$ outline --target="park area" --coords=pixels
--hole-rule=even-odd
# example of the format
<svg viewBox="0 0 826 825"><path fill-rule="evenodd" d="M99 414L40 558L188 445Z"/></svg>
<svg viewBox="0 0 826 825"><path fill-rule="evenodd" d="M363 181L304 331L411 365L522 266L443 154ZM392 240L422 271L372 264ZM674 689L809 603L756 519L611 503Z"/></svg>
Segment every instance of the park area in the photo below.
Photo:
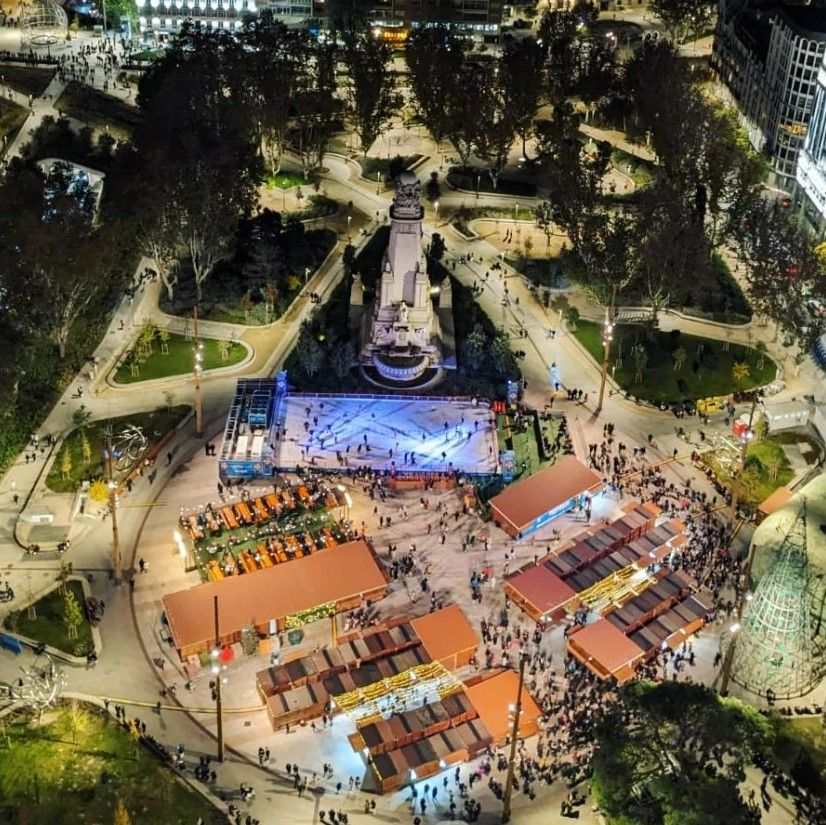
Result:
<svg viewBox="0 0 826 825"><path fill-rule="evenodd" d="M6 84L14 90L26 96L38 97L42 95L54 76L56 70L29 66L3 65L0 69L0 85Z"/></svg>
<svg viewBox="0 0 826 825"><path fill-rule="evenodd" d="M54 105L58 111L87 125L97 132L105 132L119 140L129 140L140 119L137 109L117 98L91 88L85 84L70 80Z"/></svg>
<svg viewBox="0 0 826 825"><path fill-rule="evenodd" d="M529 410L521 410L515 413L511 412L497 414L496 418L498 446L500 450L513 451L513 468L514 478L527 477L548 466L568 451L567 422L562 414L546 413L539 414Z"/></svg>
<svg viewBox="0 0 826 825"><path fill-rule="evenodd" d="M142 332L134 345L115 372L114 379L116 383L127 384L192 373L194 364L192 339L182 335L155 330L151 340L147 343ZM230 367L242 362L248 352L242 344L232 341L201 338L202 354L202 369L206 371L223 367Z"/></svg>
<svg viewBox="0 0 826 825"><path fill-rule="evenodd" d="M65 593L61 593L58 587L48 592L26 609L9 613L3 627L12 632L45 644L70 655L83 656L94 650L91 628L85 605L86 599L81 583L76 580L68 580L65 586ZM74 607L67 607L67 600L74 602ZM67 615L67 610L71 610L73 618Z"/></svg>
<svg viewBox="0 0 826 825"><path fill-rule="evenodd" d="M789 484L803 467L812 468L822 457L823 449L813 436L801 431L787 431L766 435L764 426L761 422L755 429L755 439L748 445L744 468L740 476L740 499L747 508L753 510L778 488ZM740 460L740 441L733 436L724 436L713 443L713 449L703 454L703 461L729 490L733 488L735 474ZM789 453L798 458L795 467L789 457Z"/></svg>
<svg viewBox="0 0 826 825"><path fill-rule="evenodd" d="M116 475L123 476L138 459L152 449L168 432L176 427L189 413L189 406L170 406L153 411L136 413L116 418L91 422L81 425L66 437L46 478L46 485L53 493L75 492L83 481L92 481L108 476L104 454L107 427L111 427L115 452L121 456L115 462Z"/></svg>
<svg viewBox="0 0 826 825"><path fill-rule="evenodd" d="M200 794L183 783L127 731L97 711L77 704L46 710L41 717L15 716L4 719L4 735L0 741L0 821L38 825L77 825L95 823L106 825L116 821L115 812L119 802L124 806L132 823L151 823L158 825L202 822L207 825L226 822L226 818Z"/></svg>
<svg viewBox="0 0 826 825"><path fill-rule="evenodd" d="M826 799L826 734L821 715L800 717L773 716L771 720L775 735L773 749L774 755L778 762L801 786L822 799Z"/></svg>
<svg viewBox="0 0 826 825"><path fill-rule="evenodd" d="M5 145L9 145L14 139L28 117L28 110L14 102L0 97L0 140L5 140Z"/></svg>
<svg viewBox="0 0 826 825"><path fill-rule="evenodd" d="M772 383L776 375L776 364L758 349L717 340L682 334L677 330L666 333L648 326L629 324L615 327L610 359L609 373L620 387L633 397L659 404L679 403L684 400L731 394ZM578 320L568 328L599 365L603 360L602 325L593 321ZM742 366L735 368L735 364L747 366L747 373Z"/></svg>

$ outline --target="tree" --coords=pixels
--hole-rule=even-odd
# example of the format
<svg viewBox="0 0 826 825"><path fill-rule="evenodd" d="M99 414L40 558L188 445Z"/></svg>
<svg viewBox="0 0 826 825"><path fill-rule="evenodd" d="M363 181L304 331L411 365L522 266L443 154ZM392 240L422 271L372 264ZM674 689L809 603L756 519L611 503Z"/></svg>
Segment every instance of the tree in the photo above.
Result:
<svg viewBox="0 0 826 825"><path fill-rule="evenodd" d="M308 378L313 378L321 368L324 360L324 351L310 325L305 321L301 328L295 350L297 355L299 368L305 373Z"/></svg>
<svg viewBox="0 0 826 825"><path fill-rule="evenodd" d="M67 589L63 596L63 619L67 632L68 639L77 639L78 631L84 620L84 616L76 596L72 590Z"/></svg>
<svg viewBox="0 0 826 825"><path fill-rule="evenodd" d="M632 348L631 353L635 369L635 383L641 383L643 379L643 375L647 365L649 357L647 349L643 343L638 341Z"/></svg>
<svg viewBox="0 0 826 825"><path fill-rule="evenodd" d="M353 342L349 340L332 348L330 356L332 369L336 376L342 380L346 378L356 363L356 357L355 348Z"/></svg>
<svg viewBox="0 0 826 825"><path fill-rule="evenodd" d="M66 443L61 453L60 464L61 475L64 480L66 480L70 477L73 467L71 451Z"/></svg>
<svg viewBox="0 0 826 825"><path fill-rule="evenodd" d="M228 360L230 352L233 346L232 341L225 339L221 339L218 341L218 345L222 361Z"/></svg>
<svg viewBox="0 0 826 825"><path fill-rule="evenodd" d="M176 244L186 249L194 278L197 298L201 300L203 285L229 247L239 221L251 211L260 174L256 130L253 126L248 86L243 82L244 46L225 31L201 31L186 23L167 51L142 77L139 87L139 102L144 116L135 134L135 144L145 172L155 189L155 196L175 205L179 218L176 227Z"/></svg>
<svg viewBox="0 0 826 825"><path fill-rule="evenodd" d="M661 20L673 39L682 41L688 31L696 34L707 28L713 18L717 6L709 0L650 0L649 9Z"/></svg>
<svg viewBox="0 0 826 825"><path fill-rule="evenodd" d="M593 774L591 789L599 806L611 821L634 823L707 825L726 821L732 825L758 825L759 813L749 806L741 796L739 785L754 754L769 738L769 724L758 712L737 700L722 698L707 687L676 681L666 681L660 684L639 681L620 687L618 700L610 706L597 727L597 745L592 762Z"/></svg>
<svg viewBox="0 0 826 825"><path fill-rule="evenodd" d="M299 29L291 29L278 20L271 9L262 9L257 16L250 16L245 20L241 38L248 47L245 63L246 76L258 124L261 149L271 175L280 171L289 129L293 121L295 101L308 82L308 64L311 49L305 32Z"/></svg>
<svg viewBox="0 0 826 825"><path fill-rule="evenodd" d="M106 503L109 499L110 493L108 485L106 481L102 479L96 479L91 484L89 488L89 498L94 502L98 504Z"/></svg>
<svg viewBox="0 0 826 825"><path fill-rule="evenodd" d="M336 98L335 64L334 50L331 45L314 41L308 60L308 75L304 84L295 98L295 129L294 148L300 153L303 173L307 175L319 167L331 136L336 127L341 108L340 101Z"/></svg>
<svg viewBox="0 0 826 825"><path fill-rule="evenodd" d="M462 343L461 351L462 363L465 370L468 374L473 374L477 372L483 364L487 356L487 341L482 328L479 324L476 324L473 330L465 339Z"/></svg>
<svg viewBox="0 0 826 825"><path fill-rule="evenodd" d="M678 372L681 371L687 358L687 351L683 346L679 346L672 354L674 370Z"/></svg>
<svg viewBox="0 0 826 825"><path fill-rule="evenodd" d="M392 69L392 55L389 46L362 31L350 31L345 34L342 56L347 69L346 93L348 101L348 113L353 121L365 156L376 139L389 125L393 116L400 106L401 99L396 89L395 75Z"/></svg>
<svg viewBox="0 0 826 825"><path fill-rule="evenodd" d="M88 465L91 461L91 445L85 429L81 431L80 436L81 452L84 463Z"/></svg>
<svg viewBox="0 0 826 825"><path fill-rule="evenodd" d="M127 810L122 801L118 798L116 805L113 825L131 825L131 819Z"/></svg>
<svg viewBox="0 0 826 825"><path fill-rule="evenodd" d="M750 370L749 365L745 362L739 361L732 364L732 378L734 382L738 387L743 388L750 376Z"/></svg>
<svg viewBox="0 0 826 825"><path fill-rule="evenodd" d="M450 119L449 106L456 92L457 81L464 62L464 43L449 28L441 26L414 28L407 41L405 51L409 80L420 117L438 145L447 136Z"/></svg>
<svg viewBox="0 0 826 825"><path fill-rule="evenodd" d="M527 158L526 142L532 131L542 87L542 72L545 56L542 48L535 39L529 37L517 40L510 38L506 39L498 69L498 78L504 102L505 117L522 141L522 157Z"/></svg>
<svg viewBox="0 0 826 825"><path fill-rule="evenodd" d="M542 201L534 207L535 218L537 227L542 231L546 238L546 253L549 261L551 257L551 242L554 231L554 210L550 201Z"/></svg>
<svg viewBox="0 0 826 825"><path fill-rule="evenodd" d="M169 341L171 336L167 328L160 328L157 332L157 336L160 342L161 350L161 354L169 354Z"/></svg>

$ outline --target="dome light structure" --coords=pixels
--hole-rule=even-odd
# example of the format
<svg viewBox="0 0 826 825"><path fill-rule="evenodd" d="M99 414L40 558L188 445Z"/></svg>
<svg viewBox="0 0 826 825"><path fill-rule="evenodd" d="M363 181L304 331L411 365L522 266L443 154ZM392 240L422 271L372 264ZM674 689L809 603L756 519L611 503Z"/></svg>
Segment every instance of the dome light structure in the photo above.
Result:
<svg viewBox="0 0 826 825"><path fill-rule="evenodd" d="M68 19L66 13L56 0L33 0L33 2L22 6L20 17L21 40L24 45L52 45L65 40L68 30Z"/></svg>

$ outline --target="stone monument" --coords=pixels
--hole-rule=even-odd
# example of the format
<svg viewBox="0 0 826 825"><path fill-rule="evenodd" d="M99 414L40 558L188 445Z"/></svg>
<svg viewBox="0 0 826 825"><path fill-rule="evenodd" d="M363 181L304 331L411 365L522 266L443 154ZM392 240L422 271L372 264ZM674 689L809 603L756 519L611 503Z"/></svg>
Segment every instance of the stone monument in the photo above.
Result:
<svg viewBox="0 0 826 825"><path fill-rule="evenodd" d="M415 382L444 366L454 366L444 360L441 317L450 316L446 323L449 342L453 340L452 304L449 279L445 279L439 287L441 312L434 305L424 252L422 246L424 209L420 202L421 186L417 176L406 170L397 179L395 195L390 211L390 237L382 262L382 272L376 287L372 311L364 311L362 318L360 362L379 382L383 379L394 384Z"/></svg>

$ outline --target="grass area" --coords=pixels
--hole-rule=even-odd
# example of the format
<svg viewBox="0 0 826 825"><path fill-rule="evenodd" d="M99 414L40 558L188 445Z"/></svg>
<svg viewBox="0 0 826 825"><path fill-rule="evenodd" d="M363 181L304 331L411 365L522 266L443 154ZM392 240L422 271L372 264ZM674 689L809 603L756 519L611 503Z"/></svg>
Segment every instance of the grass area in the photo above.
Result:
<svg viewBox="0 0 826 825"><path fill-rule="evenodd" d="M379 158L367 156L356 159L361 169L361 177L374 182L379 174L384 182L397 176L401 171L408 169L423 157L419 154L408 156L397 155L391 158Z"/></svg>
<svg viewBox="0 0 826 825"><path fill-rule="evenodd" d="M611 154L612 165L631 178L637 190L647 188L653 184L657 176L657 170L655 165L626 152L622 149L614 148Z"/></svg>
<svg viewBox="0 0 826 825"><path fill-rule="evenodd" d="M73 593L83 612L84 619L78 628L77 638L73 639L69 638L64 620L64 598L58 589L54 589L35 602L35 618L29 618L28 609L11 612L3 624L7 629L55 648L72 655L83 656L94 649L91 628L85 608L86 599L80 582L71 580L66 583L67 590Z"/></svg>
<svg viewBox="0 0 826 825"><path fill-rule="evenodd" d="M14 139L28 117L28 110L24 107L16 103L5 98L0 98L0 138L4 138L8 147Z"/></svg>
<svg viewBox="0 0 826 825"><path fill-rule="evenodd" d="M196 822L200 816L206 825L226 822L226 818L201 795L176 779L175 774L132 737L129 732L98 712L79 705L46 711L40 722L21 718L6 720L4 741L0 747L0 820L31 825L112 823L118 800L125 806L133 823L152 823L159 825Z"/></svg>
<svg viewBox="0 0 826 825"><path fill-rule="evenodd" d="M776 365L768 357L764 358L762 368L758 368L760 354L752 348L732 343L726 351L723 341L681 334L677 331L666 333L640 325L618 325L615 330L611 356L611 374L621 388L633 396L647 401L669 403L731 393L770 383L776 376ZM598 364L603 360L602 325L595 322L579 320L573 333ZM748 364L750 372L748 379L738 386L732 375L732 367L736 361ZM633 352L636 345L644 347L648 359L638 382ZM680 348L685 351L684 363L677 370L674 355Z"/></svg>
<svg viewBox="0 0 826 825"><path fill-rule="evenodd" d="M745 507L754 509L778 488L789 484L794 478L795 472L784 448L796 444L809 466L815 465L822 457L822 448L816 440L804 432L789 431L762 436L748 446L744 470L740 484L740 497ZM733 469L739 465L739 444L732 438L728 438L714 450L704 455L704 461L730 490L733 485Z"/></svg>
<svg viewBox="0 0 826 825"><path fill-rule="evenodd" d="M534 210L515 203L513 207L496 207L492 206L472 207L464 207L456 212L457 217L467 223L475 219L484 218L488 218L499 221L512 221L516 220L533 222L535 218Z"/></svg>
<svg viewBox="0 0 826 825"><path fill-rule="evenodd" d="M167 343L167 352L162 352L160 343L155 341L152 351L145 360L135 364L137 373L132 370L132 356L137 354L139 343L135 345L125 357L115 373L114 380L119 383L127 384L185 374L193 371L193 342L182 335L171 334ZM248 352L242 344L228 341L224 350L218 340L202 338L203 356L203 369L207 370L232 366L242 361Z"/></svg>
<svg viewBox="0 0 826 825"><path fill-rule="evenodd" d="M128 140L140 117L138 110L117 98L91 88L75 81L70 81L54 106L62 113L85 123L95 130L107 132L120 140Z"/></svg>
<svg viewBox="0 0 826 825"><path fill-rule="evenodd" d="M539 258L519 256L515 258L506 258L507 263L524 276L532 283L537 286L559 289L565 288L567 282L563 274L563 265L560 258Z"/></svg>
<svg viewBox="0 0 826 825"><path fill-rule="evenodd" d="M56 70L52 69L24 66L1 65L0 70L0 85L6 84L16 91L27 96L31 95L38 97L42 95L54 76Z"/></svg>
<svg viewBox="0 0 826 825"><path fill-rule="evenodd" d="M147 440L147 449L151 449L167 432L179 424L189 412L188 406L174 406L153 411L137 413L106 420L95 421L77 429L66 437L54 461L46 480L47 487L55 493L74 492L82 482L102 478L107 474L103 454L106 440L105 428L111 424L115 443L126 425L140 427ZM63 454L68 451L70 457L68 473L64 476L62 469L64 465ZM88 443L88 453L84 454L84 436Z"/></svg>
<svg viewBox="0 0 826 825"><path fill-rule="evenodd" d="M321 194L312 194L306 200L307 206L299 210L292 212L286 212L284 215L285 220L296 220L301 221L319 218L329 217L337 213L340 207L337 201Z"/></svg>
<svg viewBox="0 0 826 825"><path fill-rule="evenodd" d="M277 173L266 175L263 182L270 188L276 188L285 190L297 186L312 186L312 181L305 177L299 172L285 171L281 171Z"/></svg>
<svg viewBox="0 0 826 825"><path fill-rule="evenodd" d="M131 62L151 62L163 56L163 49L145 49L131 54Z"/></svg>
<svg viewBox="0 0 826 825"><path fill-rule="evenodd" d="M515 416L510 413L497 414L497 441L503 448L514 452L514 479L527 477L553 463L558 454L554 453L549 460L545 456L550 450L543 450L538 438L542 438L549 445L554 445L563 427L564 419L559 415L551 415L535 416L531 413L521 413Z"/></svg>
<svg viewBox="0 0 826 825"><path fill-rule="evenodd" d="M803 787L822 799L826 799L826 733L820 716L798 717L772 716L771 722L775 732L773 755L780 765Z"/></svg>
<svg viewBox="0 0 826 825"><path fill-rule="evenodd" d="M486 169L465 169L458 167L452 167L448 173L447 178L449 184L455 188L475 192L518 196L527 197L535 197L537 192L536 184L527 181L512 179L500 174L495 188L492 178Z"/></svg>

